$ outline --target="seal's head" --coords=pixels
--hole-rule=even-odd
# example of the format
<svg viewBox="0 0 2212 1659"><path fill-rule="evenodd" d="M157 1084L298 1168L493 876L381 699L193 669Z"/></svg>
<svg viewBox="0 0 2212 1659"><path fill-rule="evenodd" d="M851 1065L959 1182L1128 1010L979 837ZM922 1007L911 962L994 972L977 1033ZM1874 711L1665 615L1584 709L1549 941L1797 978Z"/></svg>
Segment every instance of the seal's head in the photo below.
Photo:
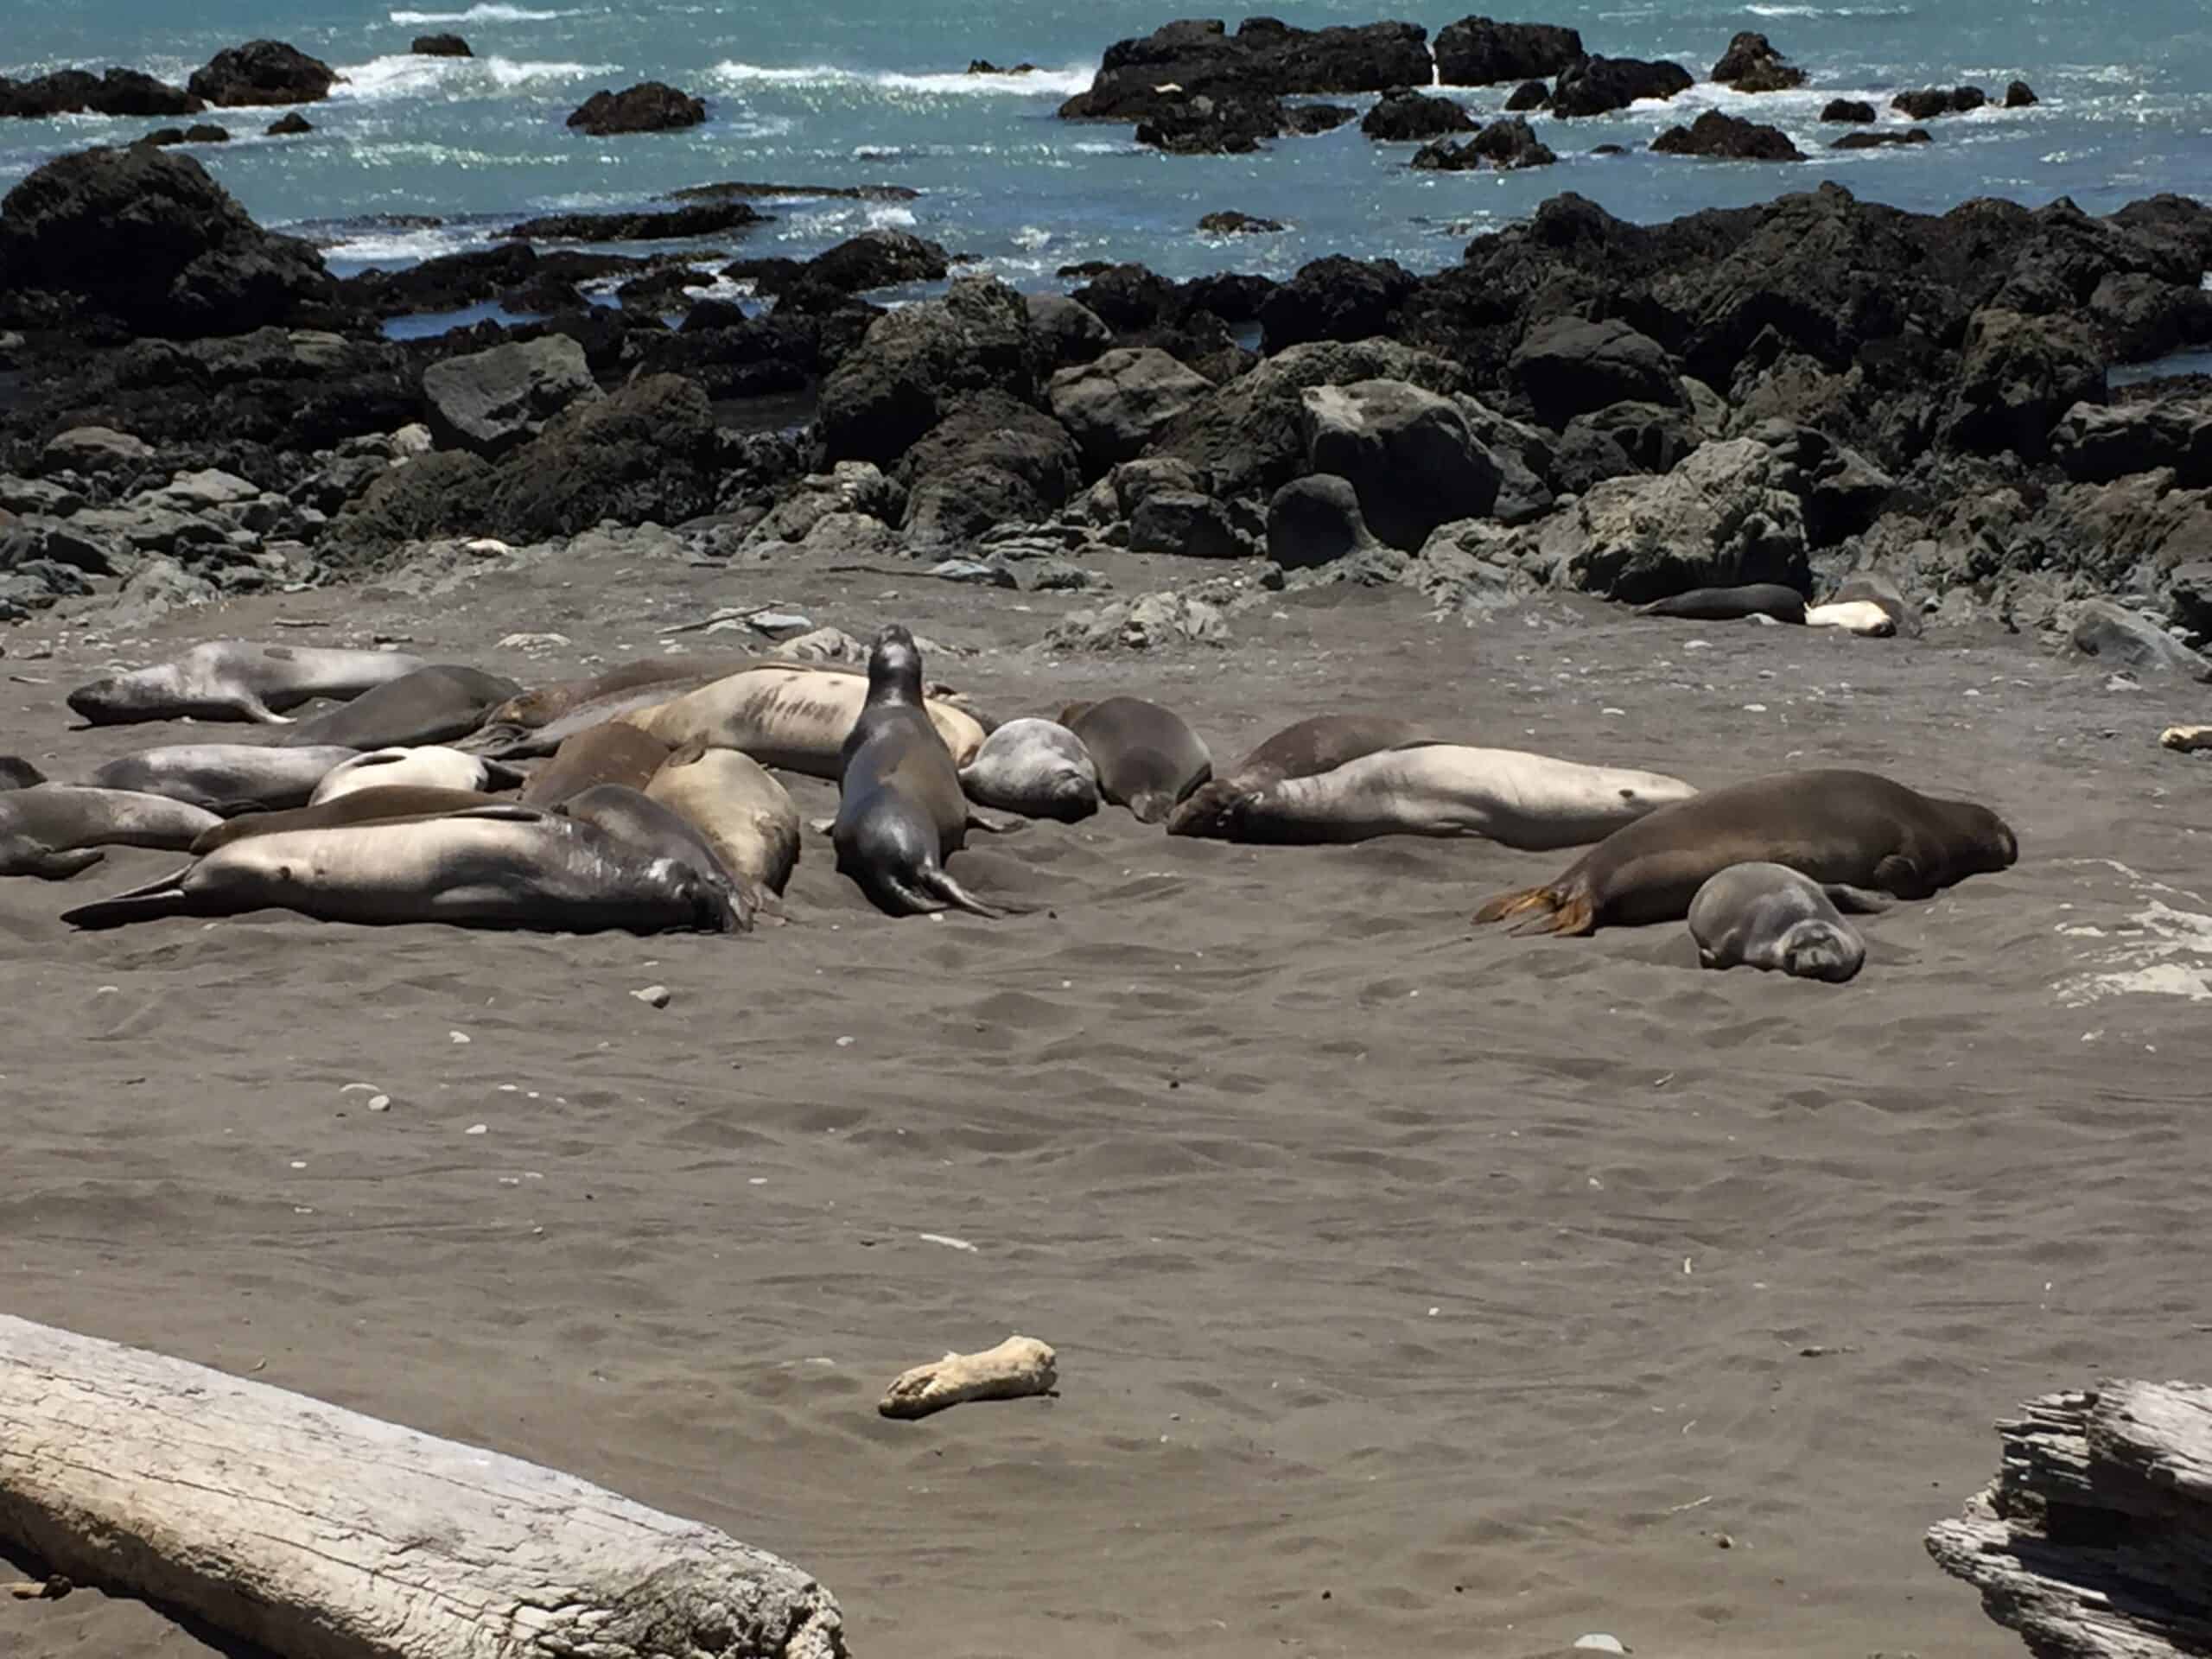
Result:
<svg viewBox="0 0 2212 1659"><path fill-rule="evenodd" d="M1238 839L1249 810L1257 798L1256 791L1223 780L1213 780L1201 785L1175 807L1166 818L1166 834L1199 838Z"/></svg>
<svg viewBox="0 0 2212 1659"><path fill-rule="evenodd" d="M2018 848L2016 834L2003 819L1988 808L1971 802L1947 802L1955 823L1957 840L1951 852L1951 865L1957 875L1997 873L2011 868L2018 860Z"/></svg>
<svg viewBox="0 0 2212 1659"><path fill-rule="evenodd" d="M67 697L67 707L92 725L129 723L165 709L175 696L175 672L163 669L150 669L107 677L73 690Z"/></svg>
<svg viewBox="0 0 2212 1659"><path fill-rule="evenodd" d="M1781 967L1789 976L1840 983L1847 982L1857 975L1864 961L1864 944L1845 930L1827 921L1807 920L1792 926L1781 942Z"/></svg>
<svg viewBox="0 0 2212 1659"><path fill-rule="evenodd" d="M920 651L911 632L905 626L893 623L880 628L874 640L868 662L869 705L897 702L919 707L923 700L922 662Z"/></svg>

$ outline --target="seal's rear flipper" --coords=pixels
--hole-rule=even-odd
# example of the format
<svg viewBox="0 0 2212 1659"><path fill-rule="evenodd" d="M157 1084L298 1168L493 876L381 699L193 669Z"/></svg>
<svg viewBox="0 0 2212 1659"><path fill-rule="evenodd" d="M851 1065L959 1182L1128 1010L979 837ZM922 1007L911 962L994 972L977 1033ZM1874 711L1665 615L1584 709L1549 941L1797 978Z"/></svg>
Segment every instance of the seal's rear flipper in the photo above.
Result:
<svg viewBox="0 0 2212 1659"><path fill-rule="evenodd" d="M183 885L194 867L188 866L168 877L140 887L64 912L60 919L71 925L88 929L105 928L159 917L190 913L194 907Z"/></svg>
<svg viewBox="0 0 2212 1659"><path fill-rule="evenodd" d="M988 905L969 892L950 874L940 868L931 868L921 872L918 880L931 893L963 910L989 919L997 919L1010 912L1007 907Z"/></svg>
<svg viewBox="0 0 2212 1659"><path fill-rule="evenodd" d="M1548 915L1559 909L1560 900L1553 887L1547 886L1514 891L1496 895L1483 903L1471 918L1475 925L1484 925L1535 911Z"/></svg>
<svg viewBox="0 0 2212 1659"><path fill-rule="evenodd" d="M1891 894L1840 883L1833 883L1823 886L1823 891L1838 909L1847 913L1879 913L1891 908L1897 901Z"/></svg>
<svg viewBox="0 0 2212 1659"><path fill-rule="evenodd" d="M1008 835L1020 832L1029 827L1027 820L1014 817L994 817L970 808L966 823L968 829L995 835Z"/></svg>
<svg viewBox="0 0 2212 1659"><path fill-rule="evenodd" d="M1595 931L1594 908L1588 898L1578 895L1560 899L1554 894L1556 906L1551 913L1527 920L1512 931L1516 936L1543 935L1560 937L1587 936Z"/></svg>
<svg viewBox="0 0 2212 1659"><path fill-rule="evenodd" d="M32 787L48 781L47 777L39 767L22 757L11 755L0 755L0 791Z"/></svg>

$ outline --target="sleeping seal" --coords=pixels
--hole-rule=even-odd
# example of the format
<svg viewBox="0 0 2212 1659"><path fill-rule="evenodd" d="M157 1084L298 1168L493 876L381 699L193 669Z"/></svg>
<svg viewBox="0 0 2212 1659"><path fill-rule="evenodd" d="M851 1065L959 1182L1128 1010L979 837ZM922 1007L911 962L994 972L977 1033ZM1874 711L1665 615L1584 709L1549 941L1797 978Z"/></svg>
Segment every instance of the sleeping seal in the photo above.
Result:
<svg viewBox="0 0 2212 1659"><path fill-rule="evenodd" d="M1080 738L1056 721L1026 717L1009 721L989 734L973 760L959 772L960 783L969 798L978 804L1033 817L1074 823L1092 816L1099 808L1099 781L1096 766Z"/></svg>
<svg viewBox="0 0 2212 1659"><path fill-rule="evenodd" d="M1777 774L1711 791L1652 813L1608 836L1548 885L1497 894L1474 915L1478 925L1526 916L1519 931L1580 935L1607 925L1633 925L1681 918L1706 880L1734 864L1760 861L1781 863L1822 884L1846 883L1906 898L1925 897L1973 874L2007 869L2018 855L2014 833L1995 813L1976 804L1930 798L1876 774L1843 769Z"/></svg>
<svg viewBox="0 0 2212 1659"><path fill-rule="evenodd" d="M1885 607L1871 600L1836 601L1808 608L1804 618L1808 626L1835 628L1861 637L1891 637L1897 632L1896 620Z"/></svg>
<svg viewBox="0 0 2212 1659"><path fill-rule="evenodd" d="M752 667L652 708L622 715L624 721L653 734L674 748L694 743L739 750L761 764L830 779L840 777L842 748L872 694L873 678L817 664ZM925 700L918 684L914 707L925 711L957 766L970 760L984 741L985 728L973 714L932 696Z"/></svg>
<svg viewBox="0 0 2212 1659"><path fill-rule="evenodd" d="M920 654L908 630L894 623L879 632L871 654L865 703L845 739L841 755L839 808L831 827L839 870L853 878L876 904L894 914L938 912L949 904L993 918L1002 912L976 899L943 869L943 861L963 846L969 815L953 757L924 707Z"/></svg>
<svg viewBox="0 0 2212 1659"><path fill-rule="evenodd" d="M1704 968L1723 969L1742 964L1840 984L1859 973L1865 959L1865 939L1841 917L1840 909L1879 912L1892 902L1887 896L1840 884L1824 887L1787 866L1763 861L1733 865L1711 877L1698 889L1688 911L1688 924Z"/></svg>
<svg viewBox="0 0 2212 1659"><path fill-rule="evenodd" d="M577 792L554 809L562 815L599 830L640 857L668 859L689 868L728 895L733 917L731 931L751 931L757 904L735 874L721 858L713 844L680 814L635 788L616 784L600 784Z"/></svg>
<svg viewBox="0 0 2212 1659"><path fill-rule="evenodd" d="M208 643L193 647L172 661L104 678L70 692L66 702L73 711L94 726L181 719L282 723L282 711L319 697L348 700L424 666L420 658L385 652L325 649L233 641Z"/></svg>
<svg viewBox="0 0 2212 1659"><path fill-rule="evenodd" d="M799 813L785 787L755 761L736 750L693 744L671 754L645 788L649 798L675 811L704 838L756 904L770 902L783 893L801 855Z"/></svg>
<svg viewBox="0 0 2212 1659"><path fill-rule="evenodd" d="M370 924L427 922L573 931L725 931L734 924L729 896L684 864L637 856L600 830L533 808L502 803L442 817L266 835L232 842L161 881L64 912L62 920L78 927L103 927L168 915L221 916L277 906L323 920Z"/></svg>
<svg viewBox="0 0 2212 1659"><path fill-rule="evenodd" d="M1225 777L1215 777L1195 790L1170 814L1166 825L1170 835L1239 839L1226 828L1238 802L1252 791L1286 779L1312 777L1376 753L1434 741L1413 722L1390 716L1331 715L1311 717L1277 732L1247 754Z"/></svg>
<svg viewBox="0 0 2212 1659"><path fill-rule="evenodd" d="M593 676L535 687L518 693L487 713L486 726L512 726L522 730L538 730L582 706L618 693L683 683L687 690L753 666L757 659L750 658L685 657L634 659Z"/></svg>
<svg viewBox="0 0 2212 1659"><path fill-rule="evenodd" d="M304 805L326 773L359 753L350 747L299 747L236 744L200 744L161 747L120 757L98 766L88 781L101 787L142 791L192 803L226 816L255 808L278 809Z"/></svg>
<svg viewBox="0 0 2212 1659"><path fill-rule="evenodd" d="M520 690L515 682L461 664L431 664L372 689L343 707L293 723L277 741L296 746L333 744L363 750L438 744L474 733L487 712Z"/></svg>
<svg viewBox="0 0 2212 1659"><path fill-rule="evenodd" d="M0 791L10 791L30 787L47 781L46 776L37 766L19 756L0 754Z"/></svg>
<svg viewBox="0 0 2212 1659"><path fill-rule="evenodd" d="M369 789L399 786L434 787L487 794L518 788L524 781L523 772L508 765L443 747L391 747L362 754L334 766L316 785L308 802L312 805Z"/></svg>
<svg viewBox="0 0 2212 1659"><path fill-rule="evenodd" d="M1286 844L1355 842L1392 834L1484 838L1521 849L1544 850L1596 842L1658 808L1689 799L1696 791L1681 780L1652 772L1588 766L1522 752L1440 744L1420 744L1364 755L1319 775L1287 779L1214 795L1203 816L1176 813L1167 832L1248 842Z"/></svg>
<svg viewBox="0 0 2212 1659"><path fill-rule="evenodd" d="M1140 823L1160 823L1178 804L1211 777L1211 760L1205 745L1180 717L1160 705L1134 697L1115 696L1100 702L1071 703L1061 712L1060 721L1081 740L1097 768L1103 798L1109 803L1128 805Z"/></svg>
<svg viewBox="0 0 2212 1659"><path fill-rule="evenodd" d="M668 746L645 731L617 721L608 721L565 737L551 760L531 773L519 797L526 804L551 807L598 784L617 784L642 791L670 754Z"/></svg>
<svg viewBox="0 0 2212 1659"><path fill-rule="evenodd" d="M67 879L104 857L99 849L114 844L178 851L190 846L196 836L222 822L212 812L166 797L134 791L44 782L34 786L0 792L0 875L35 875L51 880Z"/></svg>
<svg viewBox="0 0 2212 1659"><path fill-rule="evenodd" d="M1779 622L1802 624L1806 620L1805 598L1795 589L1778 584L1748 584L1694 589L1638 607L1637 614L1701 620L1729 620L1763 616Z"/></svg>
<svg viewBox="0 0 2212 1659"><path fill-rule="evenodd" d="M257 836L442 816L496 804L490 797L474 791L406 785L365 789L318 804L279 810L250 812L217 823L190 843L189 851L202 855L233 842Z"/></svg>

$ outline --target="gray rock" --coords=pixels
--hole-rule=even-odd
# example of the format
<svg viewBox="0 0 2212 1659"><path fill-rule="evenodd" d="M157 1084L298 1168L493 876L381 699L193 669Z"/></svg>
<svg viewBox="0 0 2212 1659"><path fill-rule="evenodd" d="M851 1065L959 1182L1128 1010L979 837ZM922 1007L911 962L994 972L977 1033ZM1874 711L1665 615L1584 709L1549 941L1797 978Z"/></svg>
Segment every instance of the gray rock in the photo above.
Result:
<svg viewBox="0 0 2212 1659"><path fill-rule="evenodd" d="M205 548L221 544L228 541L228 528L210 518L190 515L165 506L148 504L103 509L86 509L73 516L70 524L81 533L118 539L143 551L170 553L182 548Z"/></svg>
<svg viewBox="0 0 2212 1659"><path fill-rule="evenodd" d="M1380 545L1364 521L1358 494L1351 483L1342 477L1323 474L1292 480L1275 493L1268 505L1266 530L1268 556L1275 564L1290 570L1319 567L1368 551Z"/></svg>
<svg viewBox="0 0 2212 1659"><path fill-rule="evenodd" d="M1041 365L1047 372L1092 361L1112 345L1112 331L1097 315L1070 297L1052 293L1024 296L1031 331L1039 351Z"/></svg>
<svg viewBox="0 0 2212 1659"><path fill-rule="evenodd" d="M834 512L817 519L799 543L781 544L815 559L840 563L858 562L899 554L902 550L900 533L874 517L861 512Z"/></svg>
<svg viewBox="0 0 2212 1659"><path fill-rule="evenodd" d="M829 473L807 475L745 536L746 543L804 541L820 520L834 513L858 513L893 524L904 515L906 492L870 462L849 461L837 462Z"/></svg>
<svg viewBox="0 0 2212 1659"><path fill-rule="evenodd" d="M1594 322L1575 316L1558 316L1535 326L1513 353L1507 369L1545 425L1560 429L1576 416L1625 402L1687 407L1688 400L1664 347L1617 318Z"/></svg>
<svg viewBox="0 0 2212 1659"><path fill-rule="evenodd" d="M1516 563L1520 537L1504 527L1482 520L1466 520L1438 527L1399 579L1442 610L1479 616L1516 605L1537 588L1537 582Z"/></svg>
<svg viewBox="0 0 2212 1659"><path fill-rule="evenodd" d="M2010 449L2029 459L2040 459L2049 452L2051 429L2075 404L2107 402L2103 355L2086 323L2067 315L2031 315L1995 307L1986 307L1970 317L1961 353L1957 391L1942 431L1942 441L1950 448L1986 453Z"/></svg>
<svg viewBox="0 0 2212 1659"><path fill-rule="evenodd" d="M1238 532L1225 505L1210 495L1162 489L1147 495L1130 516L1129 546L1132 551L1176 555L1203 558L1235 559L1249 556L1253 550Z"/></svg>
<svg viewBox="0 0 2212 1659"><path fill-rule="evenodd" d="M154 458L154 448L134 435L99 425L69 429L49 440L41 452L41 463L49 469L67 467L92 477L119 471L133 470Z"/></svg>
<svg viewBox="0 0 2212 1659"><path fill-rule="evenodd" d="M1056 420L1008 395L988 390L957 402L933 429L910 448L901 466L910 493L901 527L917 547L963 545L1001 524L1038 522L1058 508L1080 482L1080 459L1074 442Z"/></svg>
<svg viewBox="0 0 2212 1659"><path fill-rule="evenodd" d="M1530 522L1548 513L1556 503L1554 489L1547 480L1552 467L1552 438L1542 429L1504 416L1473 397L1462 394L1454 398L1476 438L1490 454L1500 473L1497 493L1489 515L1504 524L1516 525Z"/></svg>
<svg viewBox="0 0 2212 1659"><path fill-rule="evenodd" d="M1367 524L1382 541L1411 552L1441 523L1490 514L1498 493L1501 468L1475 435L1466 413L1452 399L1401 380L1370 379L1308 389L1301 394L1308 464L1313 471L1341 476L1354 486Z"/></svg>
<svg viewBox="0 0 2212 1659"><path fill-rule="evenodd" d="M1039 351L1030 332L1029 309L1020 296L990 278L956 278L944 297L898 308L875 319L859 345L841 360L823 384L816 426L829 458L892 462L935 426L962 396L991 389L1025 402L1035 397Z"/></svg>
<svg viewBox="0 0 2212 1659"><path fill-rule="evenodd" d="M1047 393L1052 413L1068 430L1080 449L1087 472L1095 474L1139 454L1159 430L1214 389L1211 383L1163 351L1149 347L1112 349L1088 365L1062 370L1052 377Z"/></svg>
<svg viewBox="0 0 2212 1659"><path fill-rule="evenodd" d="M506 454L540 434L551 419L575 403L595 401L601 396L580 343L566 335L550 334L525 342L511 343L432 364L423 374L429 425L440 447L465 449L493 459Z"/></svg>
<svg viewBox="0 0 2212 1659"><path fill-rule="evenodd" d="M21 514L67 517L85 506L84 498L78 493L50 482L0 474L0 509Z"/></svg>
<svg viewBox="0 0 2212 1659"><path fill-rule="evenodd" d="M2164 467L2173 468L2177 484L2193 489L2212 485L2212 401L2178 398L2109 406L2089 403L2075 404L2059 420L2050 436L2053 458L2072 479L2101 483Z"/></svg>
<svg viewBox="0 0 2212 1659"><path fill-rule="evenodd" d="M2139 677L2178 676L2200 682L2212 676L2212 661L2179 642L2149 619L2107 600L2094 599L2082 602L2069 632L2069 643L2075 656L2094 659L2101 669L2125 671Z"/></svg>
<svg viewBox="0 0 2212 1659"><path fill-rule="evenodd" d="M42 559L66 565L90 575L118 575L135 565L137 556L113 538L67 522L26 517L7 531L7 543L13 554L0 554L0 564L19 563L27 559Z"/></svg>
<svg viewBox="0 0 2212 1659"><path fill-rule="evenodd" d="M963 559L948 559L931 567L925 574L944 580L968 585L985 586L1012 589L1020 588L1019 581L1013 570L1002 563Z"/></svg>
<svg viewBox="0 0 2212 1659"><path fill-rule="evenodd" d="M208 604L221 596L221 590L213 582L188 570L174 560L158 556L146 559L121 588L106 619L110 626L120 629L143 627L175 610Z"/></svg>
<svg viewBox="0 0 2212 1659"><path fill-rule="evenodd" d="M1181 644L1222 645L1229 639L1229 628L1220 609L1210 601L1166 591L1072 613L1048 631L1045 642L1049 649L1062 651L1152 651Z"/></svg>
<svg viewBox="0 0 2212 1659"><path fill-rule="evenodd" d="M1149 456L1117 465L1094 491L1093 508L1094 523L1129 518L1149 495L1163 491L1205 494L1205 480L1198 469L1177 457Z"/></svg>
<svg viewBox="0 0 2212 1659"><path fill-rule="evenodd" d="M261 493L257 486L234 474L215 469L207 469L195 473L177 474L169 484L139 499L148 504L186 513L200 513L252 500Z"/></svg>
<svg viewBox="0 0 2212 1659"><path fill-rule="evenodd" d="M858 666L866 664L870 654L870 646L836 627L823 627L780 642L770 654L794 661L831 663Z"/></svg>
<svg viewBox="0 0 2212 1659"><path fill-rule="evenodd" d="M2168 575L2167 601L2174 620L2200 637L2212 636L2212 560L2192 560L2176 566Z"/></svg>
<svg viewBox="0 0 2212 1659"><path fill-rule="evenodd" d="M1024 571L1025 585L1031 592L1054 592L1109 591L1113 584L1103 575L1060 556L1044 560Z"/></svg>

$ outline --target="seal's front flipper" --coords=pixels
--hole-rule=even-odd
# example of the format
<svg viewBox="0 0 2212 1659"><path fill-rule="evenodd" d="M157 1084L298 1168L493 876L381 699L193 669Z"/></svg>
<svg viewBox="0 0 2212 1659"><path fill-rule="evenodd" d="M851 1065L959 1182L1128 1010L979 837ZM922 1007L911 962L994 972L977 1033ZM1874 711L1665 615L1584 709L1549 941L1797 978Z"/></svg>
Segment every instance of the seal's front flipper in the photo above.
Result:
<svg viewBox="0 0 2212 1659"><path fill-rule="evenodd" d="M103 860L105 854L97 848L53 851L41 855L23 866L23 872L48 880L60 880L69 879Z"/></svg>
<svg viewBox="0 0 2212 1659"><path fill-rule="evenodd" d="M184 885L194 867L188 866L169 876L143 887L64 912L60 919L73 926L89 929L115 926L135 921L191 912L193 907Z"/></svg>
<svg viewBox="0 0 2212 1659"><path fill-rule="evenodd" d="M1823 892L1838 909L1847 913L1879 913L1891 908L1898 900L1890 893L1874 891L1842 883L1824 884Z"/></svg>
<svg viewBox="0 0 2212 1659"><path fill-rule="evenodd" d="M1006 835L1017 833L1028 828L1028 821L1016 817L995 817L981 812L970 808L966 824L968 829L994 835Z"/></svg>
<svg viewBox="0 0 2212 1659"><path fill-rule="evenodd" d="M1902 855L1893 854L1882 859L1872 872L1872 882L1874 887L1901 899L1923 899L1931 896L1933 890L1914 860Z"/></svg>

